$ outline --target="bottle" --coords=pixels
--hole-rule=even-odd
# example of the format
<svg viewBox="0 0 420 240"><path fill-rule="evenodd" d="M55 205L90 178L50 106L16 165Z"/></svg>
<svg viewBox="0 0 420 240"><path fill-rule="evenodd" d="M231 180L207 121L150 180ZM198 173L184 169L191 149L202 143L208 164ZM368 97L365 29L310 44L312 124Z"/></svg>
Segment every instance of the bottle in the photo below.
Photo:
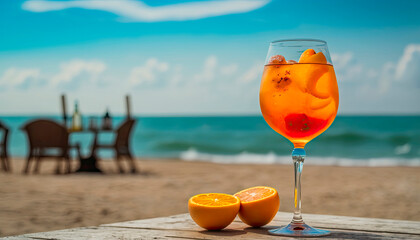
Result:
<svg viewBox="0 0 420 240"><path fill-rule="evenodd" d="M82 129L82 117L80 113L79 114L78 103L79 102L75 101L75 105L74 112L72 118L72 130L75 131L81 131Z"/></svg>
<svg viewBox="0 0 420 240"><path fill-rule="evenodd" d="M107 107L106 112L103 118L103 122L102 127L103 129L108 130L112 129L112 123L111 116L110 116L108 108Z"/></svg>

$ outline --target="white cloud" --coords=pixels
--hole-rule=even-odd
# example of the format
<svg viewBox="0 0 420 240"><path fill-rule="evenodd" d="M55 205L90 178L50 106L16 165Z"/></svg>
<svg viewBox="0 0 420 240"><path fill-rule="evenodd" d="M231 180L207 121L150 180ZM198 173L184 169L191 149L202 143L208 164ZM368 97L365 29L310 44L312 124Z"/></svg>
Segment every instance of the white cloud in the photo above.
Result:
<svg viewBox="0 0 420 240"><path fill-rule="evenodd" d="M372 94L376 93L383 94L387 93L390 89L394 89L397 87L420 87L420 44L408 44L405 48L403 53L398 61L399 62L386 62L378 69L368 69L362 66L362 64L356 62L351 52L347 52L342 54L332 54L335 69L338 81L343 82L347 81L354 82L357 80L364 82L363 89ZM370 84L371 87L366 87L366 84Z"/></svg>
<svg viewBox="0 0 420 240"><path fill-rule="evenodd" d="M351 87L352 91L356 90L358 94L371 94L369 95L385 94L389 89L393 80L395 69L395 64L391 62L385 63L379 70L373 69L369 69L365 67L361 64L357 62L352 52L347 52L339 54L335 53L331 55L332 59L333 59L334 69L336 73L337 81L343 83L345 88L340 91L346 91ZM356 87L358 89L353 89Z"/></svg>
<svg viewBox="0 0 420 240"><path fill-rule="evenodd" d="M5 87L10 87L24 89L31 87L43 85L47 84L53 87L67 87L71 89L77 88L80 85L85 82L92 82L96 81L99 75L106 69L106 65L102 62L97 60L86 60L76 59L61 64L58 72L54 74L46 74L37 68L17 68L13 67L6 70L0 78L0 86Z"/></svg>
<svg viewBox="0 0 420 240"><path fill-rule="evenodd" d="M173 70L170 76L171 76L169 80L172 85L177 85L182 81L183 77L182 70L183 70L182 65L178 64L176 64L173 68Z"/></svg>
<svg viewBox="0 0 420 240"><path fill-rule="evenodd" d="M406 46L402 55L398 62L386 62L380 70L377 81L378 81L379 93L386 93L393 89L399 88L400 89L416 88L420 87L420 44L410 44Z"/></svg>
<svg viewBox="0 0 420 240"><path fill-rule="evenodd" d="M420 86L420 44L408 44L404 49L399 60L397 57L395 61L385 62L381 65L375 68L368 68L361 64L354 58L352 53L333 54L334 67L336 71L340 89L340 111L356 113L397 113L420 112L417 104L420 100L420 94L419 90Z"/></svg>
<svg viewBox="0 0 420 240"><path fill-rule="evenodd" d="M351 52L345 52L347 53L339 54L335 53L331 54L331 56L335 70L344 69L347 67L353 58L353 53Z"/></svg>
<svg viewBox="0 0 420 240"><path fill-rule="evenodd" d="M40 75L40 70L35 68L23 69L25 68L15 68L13 67L6 70L0 79L0 86L9 87L19 87L17 88L28 86L26 85L31 85L31 82L37 81L39 79Z"/></svg>
<svg viewBox="0 0 420 240"><path fill-rule="evenodd" d="M22 8L27 11L38 12L56 11L71 8L81 8L91 10L100 10L116 14L126 21L150 22L169 21L179 21L194 20L231 14L249 12L260 8L269 3L269 0L230 0L208 1L191 2L152 7L147 5L143 1L127 0L104 0L100 1L96 0L86 0L58 1L36 0L30 0L23 3Z"/></svg>
<svg viewBox="0 0 420 240"><path fill-rule="evenodd" d="M159 61L155 58L149 58L144 65L136 67L133 68L129 76L129 80L130 84L134 86L139 85L146 84L150 84L156 81L159 74L163 73L168 71L169 67L168 63Z"/></svg>
<svg viewBox="0 0 420 240"><path fill-rule="evenodd" d="M238 68L238 64L233 64L235 63L221 67L220 72L222 75L226 75L227 76L232 75L237 72Z"/></svg>
<svg viewBox="0 0 420 240"><path fill-rule="evenodd" d="M374 69L369 69L367 72L367 77L370 78L376 78L378 76L378 72Z"/></svg>
<svg viewBox="0 0 420 240"><path fill-rule="evenodd" d="M76 59L68 62L62 63L60 66L60 71L56 74L51 77L50 81L52 85L57 85L62 83L66 84L70 83L75 80L75 78L83 74L87 74L89 78L84 80L96 81L99 74L106 70L106 64L101 61L95 60L88 60Z"/></svg>
<svg viewBox="0 0 420 240"><path fill-rule="evenodd" d="M75 86L83 86L74 95L81 99L81 95L93 102L92 90L100 96L105 96L110 105L120 102L109 96L120 96L130 91L136 98L138 110L143 111L180 113L217 112L258 112L258 86L263 68L263 62L254 62L249 60L245 63L239 60L222 58L218 55L196 56L188 62L167 62L152 58L147 59L138 66L123 68L119 66L109 66L110 70L100 61L78 60L66 61L59 63L50 71L44 71L37 68L10 68L0 72L0 89L31 87L32 91L2 91L1 96L23 96L28 93L35 97L46 95L55 100L57 92L55 88L62 88L68 86L65 90L75 89ZM420 52L411 50L413 44L409 44L394 61L371 64L364 64L364 59L351 52L346 52L334 55L334 64L337 74L346 77L344 81L338 77L340 97L340 113L367 113L371 114L380 113L419 113L418 101L420 102L419 86L420 74L418 70L420 65ZM106 76L110 81L110 85L98 88L96 84L90 84L92 80L99 79L106 81ZM42 81L50 83L57 82L60 84L36 88L36 81ZM398 80L397 70L402 61L406 63ZM167 102L173 103L182 107L169 108ZM122 84L120 80L125 71L127 81ZM144 100L153 98L153 104ZM97 111L96 107L91 107L91 111Z"/></svg>
<svg viewBox="0 0 420 240"><path fill-rule="evenodd" d="M334 67L335 72L336 72L338 82L339 81L347 81L362 80L365 78L360 76L366 69L363 68L363 66L355 61L354 57L352 52L345 52L347 53L339 54L335 53L331 55Z"/></svg>
<svg viewBox="0 0 420 240"><path fill-rule="evenodd" d="M264 68L264 64L261 62L259 63L257 63L252 66L246 71L245 71L243 75L238 78L237 82L240 84L247 84L256 81L260 80L261 76L262 76L262 72Z"/></svg>
<svg viewBox="0 0 420 240"><path fill-rule="evenodd" d="M397 81L404 81L415 82L419 83L420 81L420 44L410 44L406 46L406 47L403 54L399 60L395 67L395 77Z"/></svg>
<svg viewBox="0 0 420 240"><path fill-rule="evenodd" d="M218 63L217 57L213 55L211 55L205 60L202 72L197 74L194 76L194 80L198 81L199 82L209 82L213 80L214 80L215 76L216 70Z"/></svg>
<svg viewBox="0 0 420 240"><path fill-rule="evenodd" d="M394 80L395 70L395 64L391 62L386 62L388 63L385 63L380 71L382 73L378 76L380 77L377 79L377 88L379 93L383 94L387 93L392 86L391 86L395 79Z"/></svg>

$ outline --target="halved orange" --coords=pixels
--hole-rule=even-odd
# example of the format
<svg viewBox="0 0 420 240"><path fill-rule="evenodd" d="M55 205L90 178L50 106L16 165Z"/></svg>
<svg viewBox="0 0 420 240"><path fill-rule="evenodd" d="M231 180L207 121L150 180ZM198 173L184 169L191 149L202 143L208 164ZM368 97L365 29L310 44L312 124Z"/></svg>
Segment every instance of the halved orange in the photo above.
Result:
<svg viewBox="0 0 420 240"><path fill-rule="evenodd" d="M188 206L189 212L192 218L199 226L208 230L219 230L224 228L230 224L234 219L239 211L240 205L240 201L238 197L227 194L217 193L206 193L202 194L196 195L190 198L188 202Z"/></svg>
<svg viewBox="0 0 420 240"><path fill-rule="evenodd" d="M280 200L277 192L274 188L262 186L258 186L243 190L235 194L241 201L241 206L239 212L239 216L242 221L247 224L253 227L259 227L268 224L275 216L279 208Z"/></svg>

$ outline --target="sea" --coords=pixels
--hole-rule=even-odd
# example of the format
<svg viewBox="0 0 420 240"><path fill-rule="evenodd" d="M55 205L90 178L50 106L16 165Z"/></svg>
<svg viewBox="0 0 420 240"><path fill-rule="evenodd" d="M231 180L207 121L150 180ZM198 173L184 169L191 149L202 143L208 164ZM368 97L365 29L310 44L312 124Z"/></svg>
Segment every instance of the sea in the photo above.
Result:
<svg viewBox="0 0 420 240"><path fill-rule="evenodd" d="M205 161L226 164L246 163L251 164L291 164L291 153L293 146L287 139L278 134L269 127L261 116L156 117L136 116L137 121L132 136L132 151L139 158L163 159L179 159L185 161ZM307 156L304 164L319 165L360 166L420 166L420 116L338 116L328 130L307 144L305 148ZM27 140L25 135L20 129L26 122L39 118L44 118L61 121L60 116L0 116L0 120L10 128L9 151L11 156L24 157L27 153ZM89 131L71 134L71 142L79 142L82 146L83 154L88 155L93 136ZM110 133L104 133L99 135L99 140L105 143L113 141L114 135ZM112 151L105 150L100 152L100 157L107 158L112 157ZM113 125L117 127L123 121L124 117L113 117ZM87 126L90 117L83 117L83 123Z"/></svg>

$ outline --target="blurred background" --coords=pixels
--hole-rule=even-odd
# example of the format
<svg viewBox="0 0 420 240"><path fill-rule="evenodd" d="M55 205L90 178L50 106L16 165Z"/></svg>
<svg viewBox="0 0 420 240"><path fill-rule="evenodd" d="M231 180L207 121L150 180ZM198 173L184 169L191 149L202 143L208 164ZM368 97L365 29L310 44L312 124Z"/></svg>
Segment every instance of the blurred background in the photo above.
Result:
<svg viewBox="0 0 420 240"><path fill-rule="evenodd" d="M306 38L324 39L328 42L339 84L340 94L339 116L329 131L308 145L311 155L316 156L355 159L386 158L389 165L390 158L400 158L401 165L409 157L418 166L420 153L420 131L419 122L420 82L420 19L415 15L420 8L418 1L403 1L398 4L392 1L352 1L347 3L332 1L190 1L61 1L27 0L1 2L0 51L0 119L11 128L10 151L12 155L25 156L25 136L17 129L29 119L42 116L57 117L61 115L60 94L67 94L69 116L73 113L76 99L83 118L83 123L86 127L90 117L103 117L107 108L115 120L113 125L118 125L118 117L124 115L124 95L131 94L133 115L142 119L136 126L134 136L135 156L230 160L218 155L241 155L229 161L253 160L256 156L247 157L243 154L257 154L258 161L281 161L275 157L289 154L290 145L266 125L260 115L258 96L260 79L269 42L277 39ZM74 136L79 141L89 142L89 136ZM344 150L350 144L358 150ZM336 159L330 161L346 164Z"/></svg>
<svg viewBox="0 0 420 240"><path fill-rule="evenodd" d="M292 191L292 175L290 154L292 145L268 126L261 115L259 107L259 87L269 42L281 39L309 38L327 41L338 80L340 99L339 113L335 121L327 131L307 145L307 165L347 166L346 170L329 171L335 182L329 190L321 188L330 180L322 181L322 168L312 168L306 176L319 186L306 201L307 212L419 220L420 196L411 189L419 184L420 146L420 2L412 0L390 1L330 1L218 0L210 1L188 0L161 1L141 0L18 0L0 2L0 120L9 130L8 150L14 174L1 174L0 227L0 236L166 215L186 212L185 204L189 196L204 191L234 192L242 187L278 184L278 173L257 164L286 164L273 168L280 172L286 167L284 187L279 192L284 200L281 210L291 211ZM126 118L126 96L130 96L131 116L137 120L130 138L132 151L137 160L141 174L134 176L111 175L115 170L112 151L100 151L98 157L109 178L71 175L60 178L52 175L52 164L42 168L40 177L22 178L21 171L29 148L25 134L20 128L29 121L40 118L62 122L61 94L66 95L69 126L76 113L86 130L92 122L101 125L107 114L115 130ZM80 142L83 156L88 156L95 135L85 132L70 134L71 143ZM227 183L208 177L199 181L191 175L203 173L206 168L217 177L233 175L232 182ZM173 197L173 202L165 205L163 196L151 197L155 187L165 189L164 193ZM111 142L114 137L113 133L102 133L101 140ZM370 207L356 207L361 195ZM268 173L251 179L253 169ZM335 186L346 193L330 195ZM342 189L342 185L353 181L355 186ZM150 210L139 209L138 203L148 206ZM182 188L185 194L179 194L174 190ZM364 166L392 168L359 168ZM78 162L72 161L73 171ZM126 202L125 208L116 203ZM207 162L227 164L211 165ZM34 203L39 209L31 209Z"/></svg>

